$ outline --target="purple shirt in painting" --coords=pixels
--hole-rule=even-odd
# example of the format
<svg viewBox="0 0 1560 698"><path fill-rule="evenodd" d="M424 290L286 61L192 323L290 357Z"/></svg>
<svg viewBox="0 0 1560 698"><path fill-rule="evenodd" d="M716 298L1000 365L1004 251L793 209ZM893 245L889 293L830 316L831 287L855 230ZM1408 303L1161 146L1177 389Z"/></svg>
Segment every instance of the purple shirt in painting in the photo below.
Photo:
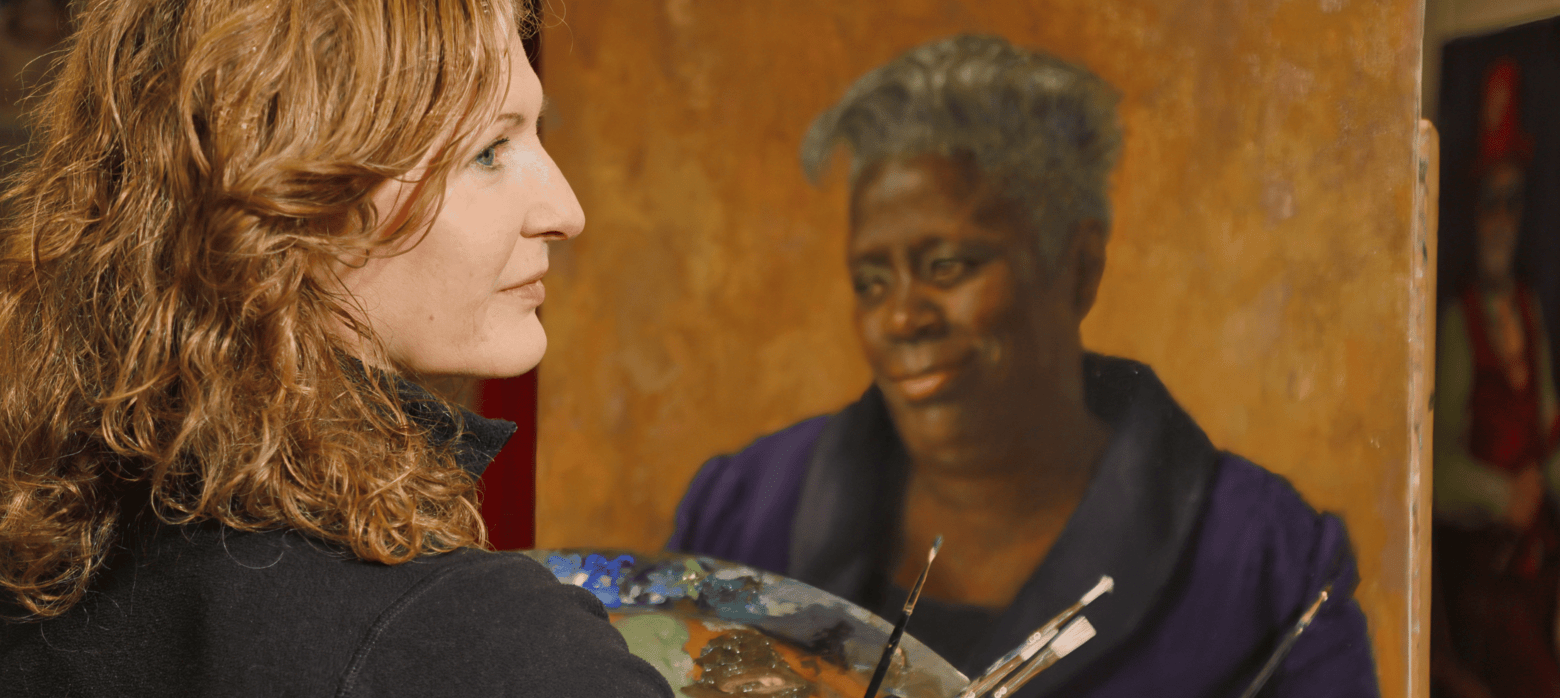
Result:
<svg viewBox="0 0 1560 698"><path fill-rule="evenodd" d="M1112 438L1074 515L1009 608L976 624L947 623L959 646L950 647L923 627L919 638L973 676L1087 591L1103 573L1115 578L1115 591L1095 602L1086 612L1098 635L1042 674L1017 695L1089 698L1238 696L1253 679L1291 625L1330 582L1333 592L1262 692L1263 697L1375 697L1379 692L1365 619L1352 594L1358 578L1346 531L1340 519L1313 511L1287 481L1237 456L1217 451L1146 365L1090 354L1084 364L1088 406L1112 427ZM888 573L897 550L896 526L908 459L876 389L838 414L805 421L758 440L739 453L710 459L692 483L677 512L677 528L667 547L748 564L799 579L881 612L896 600ZM958 618L958 608L943 603L944 618Z"/></svg>

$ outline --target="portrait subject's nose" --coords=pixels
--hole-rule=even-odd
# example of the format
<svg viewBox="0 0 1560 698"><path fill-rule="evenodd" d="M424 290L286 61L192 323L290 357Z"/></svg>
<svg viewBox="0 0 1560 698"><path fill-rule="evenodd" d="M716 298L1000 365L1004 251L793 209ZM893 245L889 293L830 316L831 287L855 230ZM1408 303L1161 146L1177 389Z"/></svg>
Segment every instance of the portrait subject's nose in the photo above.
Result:
<svg viewBox="0 0 1560 698"><path fill-rule="evenodd" d="M926 292L925 285L911 281L897 283L885 302L886 322L885 332L888 338L897 341L915 341L940 334L945 324L942 309Z"/></svg>

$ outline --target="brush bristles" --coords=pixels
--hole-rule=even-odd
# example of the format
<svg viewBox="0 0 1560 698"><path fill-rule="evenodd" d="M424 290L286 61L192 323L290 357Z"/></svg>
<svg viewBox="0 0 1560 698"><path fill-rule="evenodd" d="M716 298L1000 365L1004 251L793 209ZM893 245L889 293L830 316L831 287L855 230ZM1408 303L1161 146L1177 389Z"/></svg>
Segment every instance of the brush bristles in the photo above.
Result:
<svg viewBox="0 0 1560 698"><path fill-rule="evenodd" d="M1109 576L1102 576L1099 582L1082 598L1082 603L1086 605L1093 602L1100 596L1113 590L1114 586L1113 578Z"/></svg>

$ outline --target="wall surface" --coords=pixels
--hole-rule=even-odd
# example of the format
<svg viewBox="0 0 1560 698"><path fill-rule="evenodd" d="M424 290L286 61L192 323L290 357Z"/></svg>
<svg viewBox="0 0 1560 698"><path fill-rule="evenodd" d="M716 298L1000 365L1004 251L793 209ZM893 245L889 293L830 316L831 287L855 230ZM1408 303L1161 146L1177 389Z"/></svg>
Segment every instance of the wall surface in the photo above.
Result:
<svg viewBox="0 0 1560 698"><path fill-rule="evenodd" d="M680 0L554 0L543 43L552 114L546 144L574 185L590 220L583 237L554 253L546 315L552 345L540 375L537 544L658 547L670 532L672 508L702 460L804 417L834 411L866 388L869 376L848 323L850 297L844 270L845 202L843 167L814 189L798 171L796 149L809 122L863 72L924 41L963 31L995 32L1085 64L1121 89L1127 146L1113 185L1116 218L1105 281L1083 334L1088 347L1150 363L1215 442L1290 478L1317 508L1341 513L1349 526L1364 577L1357 593L1372 626L1385 696L1424 695L1409 669L1414 649L1409 609L1419 591L1410 560L1414 479L1426 389L1412 387L1410 361L1424 366L1423 253L1414 222L1422 7L1417 0L900 0L895 3L781 0L721 3Z"/></svg>

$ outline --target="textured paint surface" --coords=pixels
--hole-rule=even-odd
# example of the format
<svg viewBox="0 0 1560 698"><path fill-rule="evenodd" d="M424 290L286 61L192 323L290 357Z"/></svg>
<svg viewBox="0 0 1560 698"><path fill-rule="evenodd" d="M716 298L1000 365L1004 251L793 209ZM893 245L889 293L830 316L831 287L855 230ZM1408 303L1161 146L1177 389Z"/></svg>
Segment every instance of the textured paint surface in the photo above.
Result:
<svg viewBox="0 0 1560 698"><path fill-rule="evenodd" d="M636 615L614 620L613 625L623 636L631 653L649 662L668 682L675 691L689 683L689 676L694 667L694 661L684 646L689 642L690 636L686 624L677 618L663 615Z"/></svg>
<svg viewBox="0 0 1560 698"><path fill-rule="evenodd" d="M556 106L546 140L588 212L586 234L554 255L546 314L551 346L541 374L537 544L656 548L670 532L675 503L702 460L802 418L836 410L866 388L868 375L849 323L850 294L844 269L845 203L842 166L816 189L801 176L795 153L806 126L859 75L914 45L960 31L995 32L1085 64L1122 90L1126 145L1113 190L1116 218L1099 302L1083 328L1087 347L1149 362L1215 442L1290 478L1316 507L1344 515L1358 552L1364 580L1357 594L1371 621L1385 696L1408 695L1411 633L1410 505L1411 445L1410 363L1414 315L1416 132L1421 15L1417 0L1036 0L904 0L890 4L799 0L717 3L579 0L556 5L543 36L548 91Z"/></svg>
<svg viewBox="0 0 1560 698"><path fill-rule="evenodd" d="M611 550L528 550L525 554L546 565L558 581L585 588L612 610L609 617L629 643L630 651L655 665L659 671L683 677L669 682L678 687L700 677L700 672L685 673L697 664L708 670L707 643L732 631L758 632L779 642L771 647L780 652L795 678L820 685L820 698L836 695L828 687L859 696L876 666L892 628L887 621L850 602L798 581L741 565L677 553L655 552L633 555ZM951 695L970 680L914 638L906 634L883 686L884 695ZM634 618L667 618L682 627L681 632L663 621L638 621ZM690 690L682 693L710 696L710 691ZM751 678L762 682L771 680L760 675Z"/></svg>

